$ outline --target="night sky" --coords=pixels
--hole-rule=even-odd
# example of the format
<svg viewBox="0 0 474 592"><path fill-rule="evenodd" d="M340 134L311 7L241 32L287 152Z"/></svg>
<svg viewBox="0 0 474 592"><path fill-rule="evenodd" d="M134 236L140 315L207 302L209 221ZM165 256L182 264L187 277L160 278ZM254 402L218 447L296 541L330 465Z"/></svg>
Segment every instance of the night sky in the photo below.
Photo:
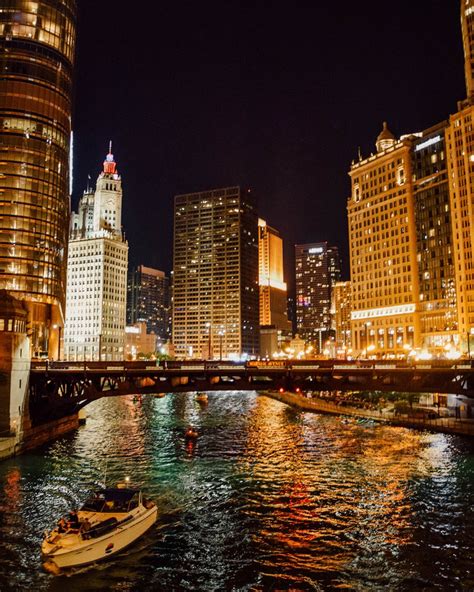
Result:
<svg viewBox="0 0 474 592"><path fill-rule="evenodd" d="M459 9L459 0L415 0L312 3L312 8L302 8L303 3L250 1L213 3L152 0L126 3L80 0L74 126L75 140L73 209L87 183L87 173L95 183L110 140L123 182L123 223L129 243L131 264L144 264L168 271L172 269L173 197L177 194L239 184L252 187L259 197L259 214L284 237L287 280L292 286L293 244L327 240L341 249L345 279L349 274L346 203L351 188L347 173L359 147L364 157L375 150L374 143L385 119L395 135L420 131L448 117L465 95Z"/></svg>

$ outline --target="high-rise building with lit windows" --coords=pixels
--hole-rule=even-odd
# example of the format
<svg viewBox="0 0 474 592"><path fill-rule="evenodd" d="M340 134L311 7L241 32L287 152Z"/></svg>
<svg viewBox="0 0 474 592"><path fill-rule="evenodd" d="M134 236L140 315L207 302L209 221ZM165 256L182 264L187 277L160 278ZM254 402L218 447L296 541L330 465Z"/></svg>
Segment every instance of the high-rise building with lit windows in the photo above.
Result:
<svg viewBox="0 0 474 592"><path fill-rule="evenodd" d="M66 322L64 336L64 358L70 360L124 360L124 354L128 257L128 245L124 238L121 225L122 195L121 177L118 173L110 147L97 181L95 193L87 189L79 203L78 212L72 214L68 257Z"/></svg>
<svg viewBox="0 0 474 592"><path fill-rule="evenodd" d="M378 153L352 164L350 174L352 181L352 195L348 203L349 227L351 254L352 306L352 328L353 346L356 351L372 355L405 356L413 350L424 350L433 354L441 354L458 343L458 322L451 207L450 203L445 136L447 122L442 122L426 130L395 138L385 124L376 144Z"/></svg>
<svg viewBox="0 0 474 592"><path fill-rule="evenodd" d="M259 298L260 326L274 326L275 329L289 334L291 330L291 324L288 320L287 313L287 285L284 281L283 264L283 242L277 230L267 225L266 221L258 219L259 237Z"/></svg>
<svg viewBox="0 0 474 592"><path fill-rule="evenodd" d="M57 342L64 324L66 279L66 263L69 217L72 84L76 29L76 2L72 0L8 0L0 3L0 272L0 287L26 303L30 323L33 355L57 355Z"/></svg>
<svg viewBox="0 0 474 592"><path fill-rule="evenodd" d="M142 322L146 323L146 329L148 333L154 333L158 340L158 346L169 340L169 279L163 271L140 265L129 271L128 278L127 303L127 324L131 325Z"/></svg>
<svg viewBox="0 0 474 592"><path fill-rule="evenodd" d="M333 318L331 312L332 291L334 284L340 280L341 274L341 266L338 248L325 242L295 245L296 289L296 319L297 333L305 340L315 346L316 352L321 353L326 347L326 341L334 337Z"/></svg>
<svg viewBox="0 0 474 592"><path fill-rule="evenodd" d="M446 156L445 133L447 122L441 123L412 137L412 162L416 243L416 255L419 291L420 335L420 344L421 348L437 354L444 353L451 344L457 341L458 326L453 244L452 224Z"/></svg>
<svg viewBox="0 0 474 592"><path fill-rule="evenodd" d="M410 138L396 139L385 122L376 142L377 153L353 163L350 170L352 193L348 203L348 213L352 294L352 347L359 354L403 354L420 343L419 300L419 285L417 265L412 156L412 142Z"/></svg>
<svg viewBox="0 0 474 592"><path fill-rule="evenodd" d="M258 354L259 344L258 255L258 230L255 198L252 192L236 186L176 196L174 214L173 314L173 344L177 357L188 358L234 359Z"/></svg>
<svg viewBox="0 0 474 592"><path fill-rule="evenodd" d="M474 0L461 0L460 4L461 8L461 20L462 36L464 55L465 85L466 83L466 97L468 102L471 103L474 101L474 37L473 33L474 29Z"/></svg>
<svg viewBox="0 0 474 592"><path fill-rule="evenodd" d="M351 298L351 281L341 281L334 284L332 292L332 313L334 318L335 340L335 352L337 356L345 358L352 353L351 330L351 313L352 309Z"/></svg>
<svg viewBox="0 0 474 592"><path fill-rule="evenodd" d="M453 260L456 283L459 348L462 353L471 355L474 341L474 224L474 55L474 0L461 0L461 19L465 69L466 99L458 102L458 111L450 116L445 135L450 204L452 220L453 246Z"/></svg>

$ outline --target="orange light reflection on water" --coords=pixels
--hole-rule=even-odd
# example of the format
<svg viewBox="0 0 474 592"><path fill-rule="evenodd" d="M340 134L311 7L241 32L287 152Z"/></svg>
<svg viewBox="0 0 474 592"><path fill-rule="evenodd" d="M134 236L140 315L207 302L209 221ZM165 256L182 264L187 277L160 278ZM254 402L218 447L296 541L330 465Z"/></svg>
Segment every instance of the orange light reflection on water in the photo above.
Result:
<svg viewBox="0 0 474 592"><path fill-rule="evenodd" d="M354 558L354 547L370 555L374 553L385 553L393 547L408 544L412 541L410 482L411 478L431 471L429 436L409 430L378 425L367 428L355 422L347 424L319 415L299 413L261 396L257 401L249 426L246 457L254 460L242 468L252 473L255 480L268 478L268 460L272 459L278 467L273 488L264 490L260 494L265 500L264 506L274 508L272 515L266 518L260 536L272 546L272 541L286 546L288 553L298 549L298 564L309 569L327 569L339 571ZM327 555L328 539L333 539L336 530L348 543L334 545L334 554ZM293 484L279 487L278 478L283 482Z"/></svg>

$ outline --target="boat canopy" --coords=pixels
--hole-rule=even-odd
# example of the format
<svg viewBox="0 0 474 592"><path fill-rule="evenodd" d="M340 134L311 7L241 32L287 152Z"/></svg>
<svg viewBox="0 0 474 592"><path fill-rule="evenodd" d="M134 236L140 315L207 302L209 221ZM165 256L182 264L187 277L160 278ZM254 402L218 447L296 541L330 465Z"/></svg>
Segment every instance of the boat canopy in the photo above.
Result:
<svg viewBox="0 0 474 592"><path fill-rule="evenodd" d="M139 489L115 488L106 488L95 492L87 499L84 505L81 509L82 511L105 512L112 512L129 511L132 507L136 507L138 500ZM136 496L135 500L132 499Z"/></svg>

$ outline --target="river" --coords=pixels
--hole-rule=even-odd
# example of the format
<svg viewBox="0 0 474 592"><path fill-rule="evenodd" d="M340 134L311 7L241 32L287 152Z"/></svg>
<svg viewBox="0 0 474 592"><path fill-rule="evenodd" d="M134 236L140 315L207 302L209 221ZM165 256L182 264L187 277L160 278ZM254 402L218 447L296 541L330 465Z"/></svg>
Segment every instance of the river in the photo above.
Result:
<svg viewBox="0 0 474 592"><path fill-rule="evenodd" d="M383 425L368 426L334 417L300 412L253 392L210 393L207 405L198 404L193 393L168 395L163 398L144 397L135 403L130 396L98 400L87 407L88 421L80 430L28 454L0 463L0 591L146 591L395 590L474 590L474 443L460 437L419 432ZM43 531L52 527L60 516L83 502L89 491L105 478L110 485L128 476L159 504L158 523L132 547L108 561L56 577L42 571L39 551ZM196 446L188 448L182 436L188 423L197 427L200 433Z"/></svg>

